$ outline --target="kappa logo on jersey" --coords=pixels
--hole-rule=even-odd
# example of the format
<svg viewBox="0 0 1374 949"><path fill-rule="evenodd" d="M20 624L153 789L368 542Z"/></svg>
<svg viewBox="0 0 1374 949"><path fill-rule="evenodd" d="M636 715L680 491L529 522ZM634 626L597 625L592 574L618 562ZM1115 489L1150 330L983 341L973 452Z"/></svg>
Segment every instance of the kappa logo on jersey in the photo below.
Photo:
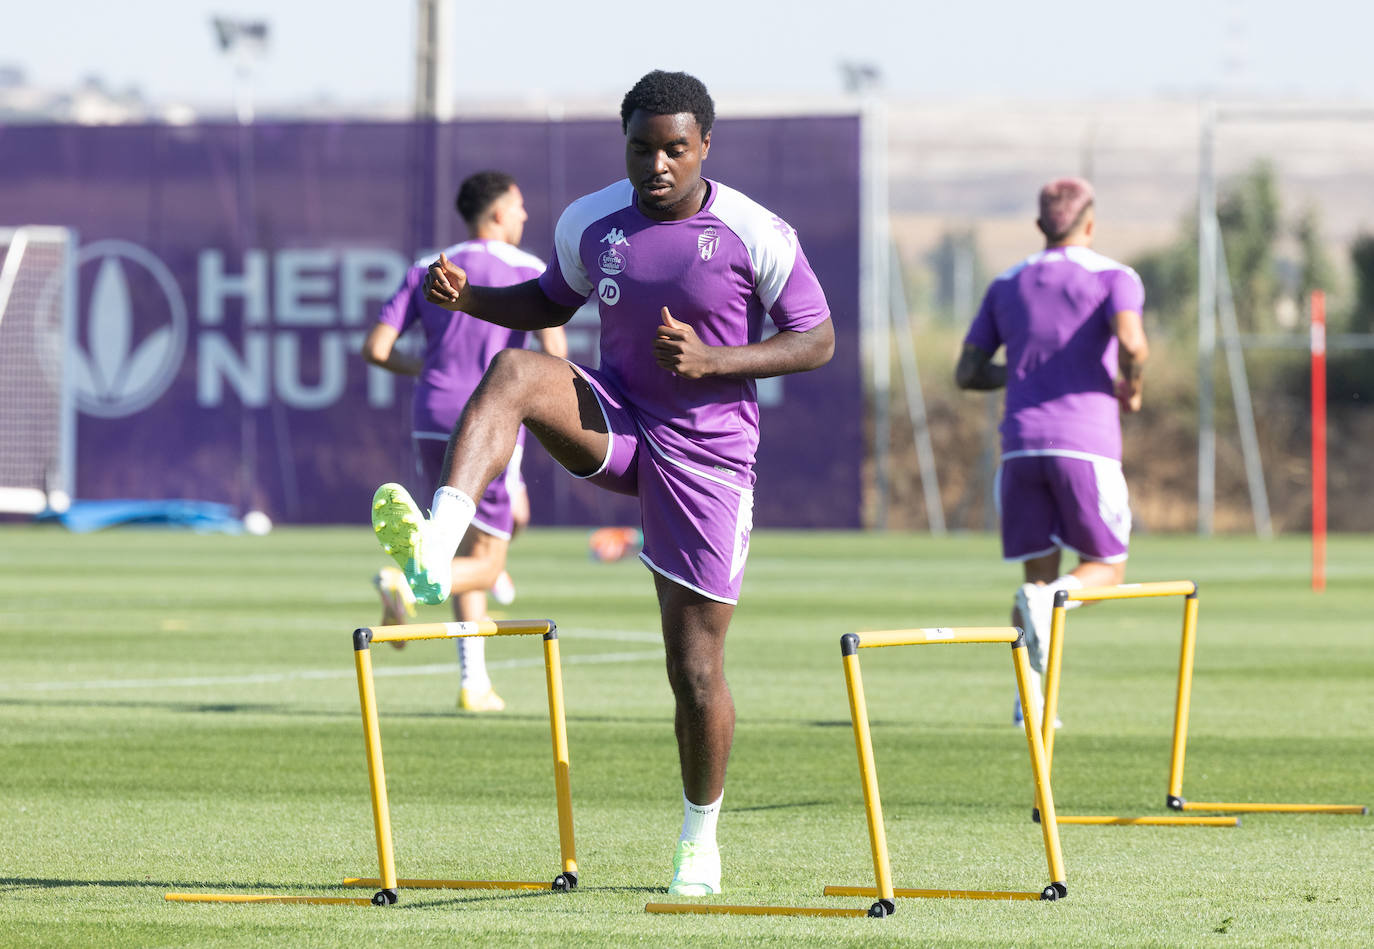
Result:
<svg viewBox="0 0 1374 949"><path fill-rule="evenodd" d="M608 305L613 306L619 301L621 294L618 284L612 278L608 277L602 280L598 286L598 295L601 301Z"/></svg>
<svg viewBox="0 0 1374 949"><path fill-rule="evenodd" d="M626 261L623 255L612 248L600 255L599 265L603 272L613 276L621 273L625 270Z"/></svg>
<svg viewBox="0 0 1374 949"><path fill-rule="evenodd" d="M714 227L707 227L698 237L697 242L699 254L703 261L709 261L716 251L719 244L719 235Z"/></svg>
<svg viewBox="0 0 1374 949"><path fill-rule="evenodd" d="M790 246L794 243L796 231L793 227L779 217L775 215L772 219L773 227L782 234Z"/></svg>
<svg viewBox="0 0 1374 949"><path fill-rule="evenodd" d="M620 245L630 246L629 242L626 237L622 229L612 227L606 236L602 238L600 242L609 244L613 247Z"/></svg>

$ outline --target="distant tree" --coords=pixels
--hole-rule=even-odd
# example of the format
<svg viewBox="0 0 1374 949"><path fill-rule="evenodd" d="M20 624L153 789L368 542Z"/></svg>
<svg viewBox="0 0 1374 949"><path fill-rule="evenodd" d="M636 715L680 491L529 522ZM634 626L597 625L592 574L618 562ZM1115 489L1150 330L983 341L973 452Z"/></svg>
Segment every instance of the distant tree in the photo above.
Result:
<svg viewBox="0 0 1374 949"><path fill-rule="evenodd" d="M1349 323L1352 332L1363 333L1374 332L1374 234L1362 233L1353 242L1350 249L1350 256L1354 271L1355 285L1355 305Z"/></svg>
<svg viewBox="0 0 1374 949"><path fill-rule="evenodd" d="M1280 234L1281 222L1281 204L1273 166L1266 161L1259 161L1232 187L1223 192L1217 210L1239 323L1243 329L1254 330L1261 325L1261 314L1271 312L1279 289L1274 262L1274 246Z"/></svg>
<svg viewBox="0 0 1374 949"><path fill-rule="evenodd" d="M1298 293L1301 301L1305 301L1313 290L1323 290L1329 293L1335 288L1335 272L1321 237L1320 211L1310 204L1302 213L1295 226L1295 233L1300 250Z"/></svg>
<svg viewBox="0 0 1374 949"><path fill-rule="evenodd" d="M1172 243L1146 252L1129 262L1139 275L1144 286L1146 306L1153 320L1161 326L1170 328L1192 323L1195 319L1198 276L1197 228L1195 215L1180 225L1180 237Z"/></svg>
<svg viewBox="0 0 1374 949"><path fill-rule="evenodd" d="M975 229L947 230L927 258L935 277L935 304L946 316L946 321L959 325L969 323L973 318L986 281Z"/></svg>

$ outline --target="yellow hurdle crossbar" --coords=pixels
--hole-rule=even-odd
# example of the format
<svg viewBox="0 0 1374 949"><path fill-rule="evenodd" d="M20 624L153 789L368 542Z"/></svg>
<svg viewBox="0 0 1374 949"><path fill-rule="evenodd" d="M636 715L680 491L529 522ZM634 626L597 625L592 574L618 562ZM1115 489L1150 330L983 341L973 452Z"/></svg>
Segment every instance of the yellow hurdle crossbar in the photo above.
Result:
<svg viewBox="0 0 1374 949"><path fill-rule="evenodd" d="M1052 769L1055 735L1052 725L1057 715L1068 603L1178 596L1184 597L1184 606L1166 806L1177 811L1217 811L1237 813L1300 813L1367 814L1367 806L1340 804L1289 804L1190 802L1183 798L1182 789L1196 645L1198 606L1197 585L1192 580L1136 583L1056 591L1052 615L1049 651L1044 680L1045 705L1041 729L1048 767ZM1130 826L1148 825L1237 826L1240 819L1215 819L1181 816L1167 821L1163 818L1131 818L1060 815L1057 822Z"/></svg>
<svg viewBox="0 0 1374 949"><path fill-rule="evenodd" d="M247 903L333 905L348 905L369 906L375 902L368 898L275 895L233 894L204 894L166 893L163 899L168 902Z"/></svg>
<svg viewBox="0 0 1374 949"><path fill-rule="evenodd" d="M549 882L535 881L490 881L468 880L416 879L402 879L395 880L396 886L401 889L409 888L426 889L500 889L538 891L546 891L551 889ZM381 887L383 882L379 877L350 877L343 880L343 885L354 887Z"/></svg>
<svg viewBox="0 0 1374 949"><path fill-rule="evenodd" d="M846 917L860 917L886 915L868 910L853 908L715 904L693 904L649 902L644 907L645 912L657 914L738 915L771 916Z"/></svg>
<svg viewBox="0 0 1374 949"><path fill-rule="evenodd" d="M1318 813L1359 815L1368 814L1368 807L1364 805L1333 804L1273 803L1235 803L1188 801L1180 801L1179 809L1186 811L1220 811L1240 813Z"/></svg>
<svg viewBox="0 0 1374 949"><path fill-rule="evenodd" d="M965 890L905 888L898 887L892 891L896 897L907 898L967 899L974 900L1029 900L1038 901L1046 898L1041 891ZM833 896L877 896L877 887L865 886L829 885L824 888L824 895Z"/></svg>

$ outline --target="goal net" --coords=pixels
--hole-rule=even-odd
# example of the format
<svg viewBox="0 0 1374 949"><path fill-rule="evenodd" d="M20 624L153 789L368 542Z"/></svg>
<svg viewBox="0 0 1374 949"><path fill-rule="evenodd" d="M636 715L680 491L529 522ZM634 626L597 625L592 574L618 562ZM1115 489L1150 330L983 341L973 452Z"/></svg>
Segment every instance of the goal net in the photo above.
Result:
<svg viewBox="0 0 1374 949"><path fill-rule="evenodd" d="M66 354L72 349L74 336L75 266L76 238L71 229L47 226L0 228L0 512L36 513L48 508L65 509L73 491L75 443L74 401L66 370Z"/></svg>

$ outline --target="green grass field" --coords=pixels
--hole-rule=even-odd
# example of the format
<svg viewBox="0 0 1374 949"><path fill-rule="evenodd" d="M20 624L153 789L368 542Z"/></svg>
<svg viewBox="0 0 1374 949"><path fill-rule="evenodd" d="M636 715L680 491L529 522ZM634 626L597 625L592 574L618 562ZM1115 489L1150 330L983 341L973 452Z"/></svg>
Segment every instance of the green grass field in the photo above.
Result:
<svg viewBox="0 0 1374 949"><path fill-rule="evenodd" d="M125 530L77 537L53 528L0 529L0 708L0 944L96 946L737 945L1369 945L1374 928L1374 816L1246 815L1240 828L1062 827L1070 898L1059 903L904 900L890 920L645 915L643 904L664 897L681 810L671 713L649 575L637 562L591 563L584 531L536 531L516 542L511 565L521 595L506 617L555 619L561 634L581 887L574 894L407 890L395 908L166 903L166 891L355 895L340 880L377 871L350 631L378 617L369 576L382 562L367 529L283 529L261 538ZM1005 624L1017 571L1000 563L993 537L758 532L726 659L739 718L720 831L727 902L864 907L869 900L822 897L824 884L873 882L838 644L841 633L875 628ZM1202 800L1374 803L1374 537L1334 537L1328 592L1308 591L1306 539L1138 537L1130 580L1196 579L1202 603L1184 796ZM867 650L861 655L897 886L1039 890L1049 881L1038 827L1029 821L1032 788L1024 735L1009 724L1014 682L1005 645ZM457 715L454 646L439 642L373 648L399 876L550 880L559 868L552 770L539 642L492 640L488 662L510 710L488 718ZM1060 813L1163 814L1182 606L1180 599L1106 603L1071 615L1053 787Z"/></svg>

